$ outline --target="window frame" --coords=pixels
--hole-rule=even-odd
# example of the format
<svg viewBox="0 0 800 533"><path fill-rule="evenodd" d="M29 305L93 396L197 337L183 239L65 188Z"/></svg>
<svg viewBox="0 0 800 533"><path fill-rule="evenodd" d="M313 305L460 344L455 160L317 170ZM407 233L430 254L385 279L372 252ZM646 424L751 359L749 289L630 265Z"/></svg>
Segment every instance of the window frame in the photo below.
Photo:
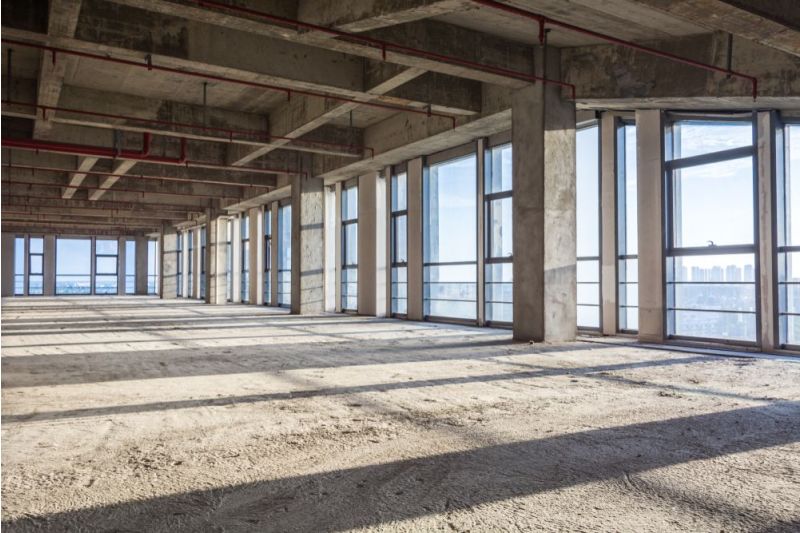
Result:
<svg viewBox="0 0 800 533"><path fill-rule="evenodd" d="M292 261L291 252L291 245L292 233L291 229L292 223L292 213L293 207L290 199L284 199L279 202L278 209L278 250L279 254L278 261L278 269L277 273L278 277L277 298L276 307L291 308ZM281 246L282 227L281 222L282 218L281 213L282 208L284 211L288 208L289 218L289 251L288 255L289 259L289 269L281 268L281 258L286 256L286 246ZM282 302L281 297L286 295L287 293L281 291L281 285L285 283L289 283L289 292L288 290L289 302ZM281 279L281 273L289 273L288 282Z"/></svg>
<svg viewBox="0 0 800 533"><path fill-rule="evenodd" d="M183 279L183 267L182 263L183 259L183 231L177 231L176 248L176 297L183 297L183 289L182 285Z"/></svg>
<svg viewBox="0 0 800 533"><path fill-rule="evenodd" d="M800 252L800 245L790 245L782 244L785 239L789 213L787 208L788 202L786 185L791 169L789 165L789 145L791 138L787 131L789 127L796 128L800 135L800 117L785 117L776 113L776 126L770 133L772 140L771 144L775 148L770 156L774 158L774 171L772 186L774 191L772 201L773 213L773 248L772 252L773 264L773 277L774 281L771 288L773 292L773 305L772 314L775 345L778 349L795 352L800 351L800 344L785 343L782 328L782 316L800 316L800 313L783 311L781 292L783 287L790 285L800 285L800 282L793 282L781 281L781 254L795 253Z"/></svg>
<svg viewBox="0 0 800 533"><path fill-rule="evenodd" d="M249 263L250 253L250 214L244 211L239 217L240 257L240 299L241 303L250 303L250 267Z"/></svg>
<svg viewBox="0 0 800 533"><path fill-rule="evenodd" d="M268 306L272 306L272 282L271 278L272 268L272 252L271 248L272 242L272 207L265 205L262 210L263 222L262 230L263 234L263 251L262 255L263 267L263 284L262 288L263 294L263 305Z"/></svg>
<svg viewBox="0 0 800 533"><path fill-rule="evenodd" d="M390 250L389 267L389 282L390 286L389 299L389 311L391 317L400 318L407 318L408 292L408 283L407 279L408 273L408 195L408 173L407 168L398 166L393 168L390 175L388 196L390 232L389 239ZM395 298L398 300L403 299L406 303L406 313L396 312L394 304L394 286L404 282L394 282L395 269L406 268L406 298ZM406 261L397 261L397 220L402 217L405 217L406 223ZM406 200L404 209L394 210L392 200L395 190L395 183L400 176L405 176L405 196Z"/></svg>
<svg viewBox="0 0 800 533"><path fill-rule="evenodd" d="M339 264L341 270L340 283L340 305L342 312L349 313L358 313L358 248L359 244L358 227L359 218L358 201L359 190L358 178L353 178L342 183L341 192L340 226L341 242L341 254ZM344 290L346 284L352 284L352 281L346 281L346 277L345 273L353 270L356 272L356 304L355 308L345 307L345 302L347 297ZM344 199L346 191L356 189L356 213L354 218L346 219L344 211L345 205ZM355 263L348 263L347 258L349 254L347 235L347 231L350 226L355 226L356 230L355 255Z"/></svg>
<svg viewBox="0 0 800 533"><path fill-rule="evenodd" d="M513 243L512 242L512 256L492 257L491 252L493 243L492 239L491 224L492 202L498 200L511 199L512 211L512 225L511 230L513 236L513 204L514 200L513 179L513 146L511 138L495 143L486 142L483 151L483 176L479 176L479 198L482 190L483 200L483 222L484 226L483 231L484 235L483 264L484 273L483 280L484 287L483 291L484 325L491 327L513 327L513 266L514 260ZM512 289L512 322L506 321L492 320L488 318L488 303L506 303L490 301L488 299L488 286L492 283L504 283L502 282L490 282L486 272L488 265L510 264L512 268L512 279L511 283ZM492 166L491 161L493 149L503 149L507 147L512 150L512 184L510 189L492 193L488 192L486 185L487 179L490 175Z"/></svg>
<svg viewBox="0 0 800 533"><path fill-rule="evenodd" d="M576 295L576 312L578 306L591 307L598 307L598 325L595 327L581 326L576 323L576 328L579 333L587 333L596 334L602 331L604 321L602 299L603 276L602 267L602 241L603 237L602 226L602 144L601 125L598 118L578 124L576 128L576 157L577 155L577 133L582 130L593 128L597 128L597 196L598 200L597 219L597 241L598 245L597 256L578 256L576 250L576 288L582 284L597 284L598 305L578 304ZM583 261L597 261L597 282L583 282L577 281L577 264ZM576 191L576 203L577 201L577 189Z"/></svg>
<svg viewBox="0 0 800 533"><path fill-rule="evenodd" d="M92 246L94 267L92 273L92 295L114 295L119 293L119 240L114 238L102 238L94 237ZM113 292L97 292L97 280L98 276L107 277L113 276L116 280L115 285L116 290ZM98 272L98 259L103 258L111 258L114 257L114 273L105 272L101 273ZM117 254L97 253L97 243L101 241L115 242Z"/></svg>
<svg viewBox="0 0 800 533"><path fill-rule="evenodd" d="M26 260L25 283L25 295L30 296L44 296L44 256L45 240L44 235L35 234L33 235L28 235L26 239L25 248L27 255ZM31 292L31 276L37 276L42 278L41 292L35 293ZM42 245L42 252L31 252L31 239L41 239ZM35 273L33 271L32 258L35 256L40 257L41 261L41 272Z"/></svg>
<svg viewBox="0 0 800 533"><path fill-rule="evenodd" d="M621 281L620 272L620 262L635 259L638 265L639 258L637 241L636 254L620 253L620 237L623 231L628 241L627 228L627 207L629 200L627 193L627 149L625 128L630 126L637 128L635 118L616 117L614 126L615 134L615 233L614 247L615 251L615 264L617 329L618 333L629 335L638 335L638 328L621 328L621 315L623 309L635 308L639 310L638 299L639 282L637 273L636 282ZM636 285L637 299L637 306L623 305L621 297L622 285ZM636 208L637 216L637 240L639 215L638 210L638 197L633 199ZM638 172L635 177L638 193ZM621 198L624 198L624 202L620 202ZM635 152L634 157L639 157Z"/></svg>

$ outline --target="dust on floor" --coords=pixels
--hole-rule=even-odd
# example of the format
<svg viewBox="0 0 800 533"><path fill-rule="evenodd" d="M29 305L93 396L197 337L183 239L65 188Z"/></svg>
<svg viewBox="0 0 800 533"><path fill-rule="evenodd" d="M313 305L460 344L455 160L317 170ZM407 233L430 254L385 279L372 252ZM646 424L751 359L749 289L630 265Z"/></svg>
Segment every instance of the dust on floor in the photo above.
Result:
<svg viewBox="0 0 800 533"><path fill-rule="evenodd" d="M507 331L345 316L306 317L255 306L209 306L185 301L127 297L91 298L8 299L2 308L2 525L5 531L516 531L792 531L800 528L800 361L722 357L583 342L560 345L513 344Z"/></svg>

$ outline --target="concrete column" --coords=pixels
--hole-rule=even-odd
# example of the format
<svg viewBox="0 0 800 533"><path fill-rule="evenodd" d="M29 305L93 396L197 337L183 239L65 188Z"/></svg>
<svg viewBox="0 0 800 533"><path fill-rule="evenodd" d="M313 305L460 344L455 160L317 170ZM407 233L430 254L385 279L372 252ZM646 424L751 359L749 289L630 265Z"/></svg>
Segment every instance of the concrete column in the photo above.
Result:
<svg viewBox="0 0 800 533"><path fill-rule="evenodd" d="M325 234L325 312L335 312L337 307L337 302L336 298L337 292L337 223L336 208L337 202L336 197L337 185L329 185L324 187L325 209L325 226L324 230Z"/></svg>
<svg viewBox="0 0 800 533"><path fill-rule="evenodd" d="M277 201L272 203L271 211L270 215L272 220L271 229L272 227L271 250L271 260L270 273L271 279L270 283L271 287L270 301L270 305L274 306L278 306L278 282L279 278L278 274L279 262L278 229L279 209L280 205Z"/></svg>
<svg viewBox="0 0 800 533"><path fill-rule="evenodd" d="M227 219L220 217L213 221L213 226L211 232L211 239L209 242L209 285L208 289L209 303L217 305L223 305L227 304L226 295L227 280L226 265L227 258L226 254L227 224Z"/></svg>
<svg viewBox="0 0 800 533"><path fill-rule="evenodd" d="M638 220L639 340L646 342L663 342L666 334L664 324L664 266L663 187L664 121L660 110L644 110L636 112L637 138L637 182L638 192L637 207L639 215Z"/></svg>
<svg viewBox="0 0 800 533"><path fill-rule="evenodd" d="M374 221L375 239L375 316L384 317L390 315L390 274L388 258L389 248L388 219L389 215L388 204L390 198L387 194L391 177L391 167L387 168L376 176L375 189L375 217Z"/></svg>
<svg viewBox="0 0 800 533"><path fill-rule="evenodd" d="M342 294L341 290L342 270L342 254L343 250L342 239L342 228L341 224L343 183L338 181L335 185L334 222L334 250L335 254L334 259L334 308L335 312L342 312Z"/></svg>
<svg viewBox="0 0 800 533"><path fill-rule="evenodd" d="M126 260L126 237L118 237L118 275L117 277L118 295L125 295Z"/></svg>
<svg viewBox="0 0 800 533"><path fill-rule="evenodd" d="M192 270L193 268L193 277L191 291L191 297L197 299L199 298L200 292L199 288L200 286L201 261L200 254L200 234L202 230L202 227L198 227L193 230L193 248L194 252Z"/></svg>
<svg viewBox="0 0 800 533"><path fill-rule="evenodd" d="M189 277L188 272L190 260L189 247L189 234L188 230L181 231L182 245L182 252L181 256L182 266L182 293L183 297L188 298L192 297L190 290Z"/></svg>
<svg viewBox="0 0 800 533"><path fill-rule="evenodd" d="M423 162L422 157L408 161L407 175L408 215L407 224L408 240L408 266L407 277L408 283L407 318L411 320L423 320L423 223L422 202Z"/></svg>
<svg viewBox="0 0 800 533"><path fill-rule="evenodd" d="M514 339L540 341L564 341L574 339L576 334L576 165L575 104L563 99L559 88L538 84L515 91L512 99L513 184L514 195L513 210L513 247L514 251L513 274ZM559 54L552 48L547 55L547 78L559 79ZM543 51L537 48L536 62L538 72L542 75Z"/></svg>
<svg viewBox="0 0 800 533"><path fill-rule="evenodd" d="M148 291L148 250L148 237L138 236L136 238L136 259L135 264L136 266L135 291L137 295L146 295Z"/></svg>
<svg viewBox="0 0 800 533"><path fill-rule="evenodd" d="M162 286L162 298L171 299L177 297L177 234L175 228L166 228L163 233L161 253L162 259L162 268L161 272ZM138 287L139 269L139 265L138 261L139 251L141 245L138 239L136 241L137 267L136 274Z"/></svg>
<svg viewBox="0 0 800 533"><path fill-rule="evenodd" d="M232 269L232 290L231 299L233 303L241 303L241 228L241 218L237 215L233 220L232 244L231 248L233 256Z"/></svg>
<svg viewBox="0 0 800 533"><path fill-rule="evenodd" d="M259 305L263 305L264 301L264 212L261 207L250 209L250 248L251 252L250 263L250 302Z"/></svg>
<svg viewBox="0 0 800 533"><path fill-rule="evenodd" d="M292 183L292 260L291 311L296 314L312 314L324 312L324 203L323 180L312 177L309 172L304 176L296 176ZM310 170L311 157L303 156L302 165L306 171Z"/></svg>
<svg viewBox="0 0 800 533"><path fill-rule="evenodd" d="M618 317L617 304L617 220L616 200L617 174L617 134L617 118L609 113L603 113L600 122L600 140L601 182L600 186L601 234L601 293L602 319L601 330L604 335L616 335L618 328L617 321Z"/></svg>
<svg viewBox="0 0 800 533"><path fill-rule="evenodd" d="M56 235L45 235L43 241L43 296L53 296L55 293L56 267Z"/></svg>
<svg viewBox="0 0 800 533"><path fill-rule="evenodd" d="M780 343L776 322L776 283L773 252L774 246L773 222L774 218L774 191L773 187L776 177L776 155L775 130L777 119L775 112L766 111L757 113L758 210L759 249L758 254L758 263L760 299L760 346L763 351L772 351L779 347Z"/></svg>
<svg viewBox="0 0 800 533"><path fill-rule="evenodd" d="M358 177L358 302L357 306L359 315L376 315L376 184L377 176L375 172Z"/></svg>
<svg viewBox="0 0 800 533"><path fill-rule="evenodd" d="M2 297L14 296L14 276L15 254L14 244L15 240L15 235L11 233L2 233L0 248L0 265L2 273Z"/></svg>

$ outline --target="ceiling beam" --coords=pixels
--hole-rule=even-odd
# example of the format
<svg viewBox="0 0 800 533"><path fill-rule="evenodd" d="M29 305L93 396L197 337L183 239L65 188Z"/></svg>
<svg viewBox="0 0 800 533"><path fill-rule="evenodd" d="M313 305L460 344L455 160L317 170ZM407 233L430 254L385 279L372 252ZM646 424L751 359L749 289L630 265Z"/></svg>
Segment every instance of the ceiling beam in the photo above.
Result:
<svg viewBox="0 0 800 533"><path fill-rule="evenodd" d="M346 2L339 0L300 0L298 7L298 18L306 22L350 32L358 33L416 21L458 11L463 11L476 8L475 4L467 0L350 0Z"/></svg>
<svg viewBox="0 0 800 533"><path fill-rule="evenodd" d="M74 187L82 184L89 170L90 172L99 159L94 157L80 157L78 167L76 172L70 175L69 185ZM73 197L76 190L77 189L68 187L63 190L62 196L65 200Z"/></svg>

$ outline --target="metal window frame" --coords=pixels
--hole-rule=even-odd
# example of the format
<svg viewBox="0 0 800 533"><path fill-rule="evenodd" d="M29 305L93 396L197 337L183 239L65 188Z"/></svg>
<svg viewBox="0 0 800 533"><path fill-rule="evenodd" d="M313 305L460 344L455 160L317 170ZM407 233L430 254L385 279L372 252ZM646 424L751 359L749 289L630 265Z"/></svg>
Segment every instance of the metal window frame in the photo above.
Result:
<svg viewBox="0 0 800 533"><path fill-rule="evenodd" d="M487 181L491 175L493 151L508 148L513 149L512 140L503 138L494 144L487 142L484 147L483 160L484 158L483 175L479 177L483 184L483 210L484 214L483 221L484 226L483 235L484 246L483 251L483 266L484 270L488 265L501 264L513 264L514 258L512 242L512 255L499 257L490 255L493 246L491 229L492 213L492 203L497 200L511 199L513 208L513 182L511 189L488 193ZM484 271L483 282L484 288L483 292L484 318L484 325L491 327L513 327L513 322L486 319L486 312L487 304L509 304L506 302L488 301L486 288L490 285L508 283L506 282L489 282ZM511 304L513 310L513 299ZM511 283L513 288L513 280Z"/></svg>
<svg viewBox="0 0 800 533"><path fill-rule="evenodd" d="M713 115L676 112L667 114L664 127L663 182L663 192L666 206L663 213L664 227L664 245L665 276L663 287L663 325L665 338L671 340L729 345L748 347L758 347L761 336L761 325L760 314L761 292L758 283L761 268L759 253L760 245L758 195L758 133L756 111L752 112ZM677 311L709 312L719 311L670 307L669 302L674 302L674 290L675 282L669 280L669 273L675 269L669 267L676 257L689 256L733 255L736 254L752 254L754 267L754 279L752 283L755 293L755 339L752 341L682 335L672 333L675 321L670 319L670 313ZM675 245L675 172L682 169L731 160L739 159L752 156L753 243L702 247L683 247ZM683 158L673 158L675 137L674 126L683 121L692 121L713 123L722 122L738 123L747 122L751 125L752 141L750 146L740 147ZM747 312L738 311L737 314L752 314ZM670 286L673 293L670 299Z"/></svg>
<svg viewBox="0 0 800 533"><path fill-rule="evenodd" d="M397 298L393 297L395 285L405 284L407 289L408 281L404 282L395 282L394 277L395 269L406 268L406 277L408 274L408 212L408 174L407 169L404 164L402 170L398 167L393 167L388 186L389 206L389 245L390 249L389 272L389 287L390 285L389 309L391 317L406 318L408 313L399 313L394 310L394 304L395 300L405 300L407 307L408 300L407 291L405 298ZM397 261L397 220L402 217L406 217L406 261ZM401 175L405 175L406 204L404 209L394 210L392 206L392 199L396 186L396 182Z"/></svg>
<svg viewBox="0 0 800 533"><path fill-rule="evenodd" d="M250 218L249 213L244 212L239 216L240 222L240 268L240 298L242 303L249 303L249 285L250 281L249 277L250 235Z"/></svg>
<svg viewBox="0 0 800 533"><path fill-rule="evenodd" d="M277 273L278 285L277 289L278 300L275 306L287 308L291 307L291 284L292 270L291 259L292 261L291 253L288 254L289 260L289 268L281 268L281 252L286 256L285 246L282 251L280 244L281 232L281 210L289 209L289 235L290 247L292 238L291 233L291 211L293 207L290 199L281 199L278 204L278 230L279 246L278 269ZM289 303L281 303L281 297L288 293L281 291L281 285L286 282L281 282L281 274L289 272Z"/></svg>
<svg viewBox="0 0 800 533"><path fill-rule="evenodd" d="M358 221L359 217L358 208L358 200L356 200L356 213L354 218L345 218L345 203L343 199L347 190L356 189L356 195L359 195L358 186L358 178L353 178L342 184L341 191L342 199L341 203L340 220L341 244L340 268L342 273L353 270L358 271L358 236L355 245L355 263L347 263L347 258L349 254L350 248L347 238L347 229L354 225L358 232ZM341 288L340 286L341 298L340 305L343 312L357 312L358 287L356 282L356 308L346 307L345 304L346 298L353 298L345 294L344 287L354 283L350 281L345 281L346 276L342 275L340 280Z"/></svg>
<svg viewBox="0 0 800 533"><path fill-rule="evenodd" d="M598 310L598 325L594 327L576 325L578 332L598 333L602 331L603 319L602 292L602 266L600 256L600 252L602 248L602 209L600 204L602 200L602 143L599 119L595 118L578 124L576 128L576 138L579 131L596 128L598 141L597 146L598 155L597 160L597 192L598 200L597 223L597 230L598 256L578 256L576 252L576 262L593 260L598 262L598 271L597 282L578 282L576 273L576 284L597 284L598 304L578 304L576 299L576 307L596 307Z"/></svg>
<svg viewBox="0 0 800 533"><path fill-rule="evenodd" d="M147 276L147 295L158 295L159 291L160 273L159 261L160 257L159 250L159 239L153 238L147 240L148 273ZM154 242L153 259L153 269L154 273L150 274L149 270L150 262L150 249L149 244ZM152 277L153 279L154 292L149 291L150 284L149 282Z"/></svg>
<svg viewBox="0 0 800 533"><path fill-rule="evenodd" d="M183 277L183 268L182 264L183 254L183 231L177 231L176 234L176 296L183 297L182 281Z"/></svg>
<svg viewBox="0 0 800 533"><path fill-rule="evenodd" d="M28 266L27 261L27 252L28 248L27 243L27 236L23 234L14 234L14 253L15 257L14 262L14 285L13 296L25 296L27 293L27 270ZM17 242L18 239L22 241L22 273L16 273L16 264ZM16 287L16 280L18 276L22 276L22 284L21 282L22 291L17 294Z"/></svg>
<svg viewBox="0 0 800 533"><path fill-rule="evenodd" d="M56 244L54 253L55 281L54 294L57 296L81 296L94 295L94 272L95 268L94 263L94 237L71 235L56 235ZM78 293L58 293L58 283L59 273L57 268L58 246L58 240L78 240L89 241L90 246L89 251L89 274L68 274L62 273L61 276L87 276L89 279L89 291Z"/></svg>
<svg viewBox="0 0 800 533"><path fill-rule="evenodd" d="M622 235L625 239L625 252L628 248L627 221L627 208L629 200L627 196L627 164L628 152L626 142L625 128L632 127L637 128L635 119L623 117L615 117L614 121L615 139L616 146L614 151L615 157L615 208L614 227L615 235L614 243L615 251L615 266L617 315L617 333L632 334L638 334L638 328L619 327L622 322L622 310L638 309L639 305L633 306L622 303L622 291L624 286L636 284L638 292L638 275L636 282L627 281L628 277L626 272L626 280L622 281L620 275L620 262L634 259L638 261L638 242L636 254L620 253ZM638 206L637 199L633 199L636 207L638 221ZM636 178L638 191L638 174ZM625 320L627 326L627 314Z"/></svg>
<svg viewBox="0 0 800 533"><path fill-rule="evenodd" d="M776 128L770 132L775 149L771 155L774 159L774 171L772 185L775 192L772 199L773 205L773 252L774 308L772 309L774 333L778 349L795 352L800 351L800 345L784 342L789 336L782 333L783 323L782 317L795 316L800 316L800 313L796 313L782 310L782 302L788 301L788 293L781 298L782 291L786 291L789 285L800 285L800 282L781 281L780 276L781 271L786 272L786 261L790 253L800 252L800 245L785 245L788 220L790 213L786 184L791 170L789 166L790 154L789 145L791 138L787 131L789 127L796 128L800 134L800 117L785 117L775 112L776 122Z"/></svg>
<svg viewBox="0 0 800 533"><path fill-rule="evenodd" d="M35 234L33 235L27 235L26 238L25 248L27 253L26 262L26 267L24 280L25 286L25 295L30 296L44 296L44 288L44 235ZM42 293L31 293L31 276L40 276L42 280ZM31 252L31 247L30 243L32 239L41 239L42 243L42 252ZM32 257L37 256L41 257L41 272L35 273L32 267Z"/></svg>
<svg viewBox="0 0 800 533"><path fill-rule="evenodd" d="M262 208L262 213L263 223L262 227L263 239L263 251L262 255L263 267L263 285L261 288L263 292L262 303L265 306L269 306L272 304L271 299L271 265L272 255L271 251L272 233L272 208L265 204Z"/></svg>

